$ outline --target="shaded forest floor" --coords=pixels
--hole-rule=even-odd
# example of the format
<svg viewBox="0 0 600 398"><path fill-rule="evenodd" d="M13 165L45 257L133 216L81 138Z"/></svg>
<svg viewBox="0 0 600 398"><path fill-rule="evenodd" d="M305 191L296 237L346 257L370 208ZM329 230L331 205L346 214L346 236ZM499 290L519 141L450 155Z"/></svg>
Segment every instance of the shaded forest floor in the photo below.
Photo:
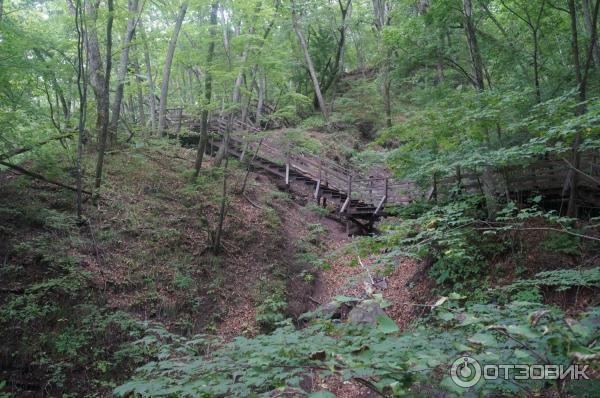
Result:
<svg viewBox="0 0 600 398"><path fill-rule="evenodd" d="M435 282L427 276L431 262L397 257L393 268L382 269L377 261L385 252L370 252L362 257L356 239L347 236L344 225L328 217L305 190L292 184L292 192L279 189L277 182L264 175L251 173L245 195L237 194L246 170L231 160L228 181L228 210L224 228L222 251L217 256L210 251L218 214L223 175L219 170L204 168L197 182L191 183L190 171L195 151L158 143L147 146L117 150L109 154L101 199L96 207L87 199L84 211L86 222L79 224L74 216L73 194L8 172L0 174L0 275L3 282L0 291L0 337L4 342L0 358L0 379L7 382L4 389L16 396L59 396L63 394L106 396L138 366L145 361L144 350L131 343L143 335L143 329L160 322L171 332L188 337L201 332L228 340L240 335L249 336L270 332L288 317L303 325L298 316L344 296L363 298L378 292L389 304L385 311L404 332L440 297ZM527 261L526 277L559 264L575 266L582 250L568 246L561 255L546 249L549 232L540 231L526 235L519 253L490 255L487 279L490 289L514 281L519 259ZM547 290L543 301L576 311L595 301L597 289L557 291ZM368 397L370 393L364 386L334 379L312 381L342 397ZM39 170L67 180L72 169ZM598 255L585 255L589 265L597 264Z"/></svg>
<svg viewBox="0 0 600 398"><path fill-rule="evenodd" d="M193 162L194 151L164 146L115 151L108 157L101 199L97 207L86 201L84 211L86 222L79 225L74 215L73 194L6 172L0 176L0 252L3 286L0 292L3 350L0 362L0 379L8 381L8 390L23 396L58 395L62 392L109 391L135 364L135 358L124 357L127 342L136 337L137 321L164 323L172 332L187 335L203 332L229 338L239 335L254 335L284 319L292 309L297 314L305 312L306 296L311 290L310 264L297 256L298 250L289 235L292 231L283 227L285 214L292 203L287 194L279 191L266 177L252 175L247 194L258 207L240 195L230 194L221 252L215 256L210 250L217 220L223 173L205 168L196 184L190 183L189 169ZM238 190L245 171L232 161L228 183L232 194ZM296 231L295 239L306 253L317 251L316 245L301 241L303 233ZM66 178L70 170L51 170L53 174ZM305 227L312 213L308 210L303 222Z"/></svg>
<svg viewBox="0 0 600 398"><path fill-rule="evenodd" d="M170 146L154 145L113 151L108 157L101 199L95 207L88 198L84 205L85 222L81 224L74 218L73 194L9 172L0 174L0 271L3 282L0 297L3 346L0 364L0 380L7 380L5 389L17 396L56 396L64 393L109 395L111 389L142 361L141 357L132 356L130 342L139 336L141 325L161 322L172 332L187 336L199 333L213 334L228 339L241 335L251 336L271 330L288 317L293 319L340 294L351 294L347 289L362 289L363 269L345 266L352 256L346 249L351 241L342 224L329 218L300 190L284 192L268 176L251 173L245 197L238 194L245 170L233 160L230 164L228 207L221 254L212 254L210 248L217 220L223 173L206 167L196 183L191 183L189 168L193 163L194 151ZM65 181L71 169L41 170ZM40 168L35 164L28 164L34 170Z"/></svg>

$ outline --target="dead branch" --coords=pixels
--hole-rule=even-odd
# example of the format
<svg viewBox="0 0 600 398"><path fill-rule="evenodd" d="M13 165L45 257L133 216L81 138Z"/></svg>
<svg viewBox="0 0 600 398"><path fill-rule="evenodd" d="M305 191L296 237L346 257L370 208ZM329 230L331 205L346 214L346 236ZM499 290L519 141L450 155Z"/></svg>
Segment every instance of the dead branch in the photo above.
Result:
<svg viewBox="0 0 600 398"><path fill-rule="evenodd" d="M72 138L75 132L68 132L70 133L63 134L35 144L30 146L18 148L10 152L0 155L0 160L4 160L12 157L32 150L39 147L47 144L53 141L60 140L68 138Z"/></svg>
<svg viewBox="0 0 600 398"><path fill-rule="evenodd" d="M17 165L0 160L0 165L2 165L19 172L20 173L28 176L35 179L43 181L50 184L55 185L74 192L77 192L77 188L69 186L60 182L51 180L42 175L28 170L21 167ZM92 193L88 191L82 190L81 193L88 195L92 195Z"/></svg>

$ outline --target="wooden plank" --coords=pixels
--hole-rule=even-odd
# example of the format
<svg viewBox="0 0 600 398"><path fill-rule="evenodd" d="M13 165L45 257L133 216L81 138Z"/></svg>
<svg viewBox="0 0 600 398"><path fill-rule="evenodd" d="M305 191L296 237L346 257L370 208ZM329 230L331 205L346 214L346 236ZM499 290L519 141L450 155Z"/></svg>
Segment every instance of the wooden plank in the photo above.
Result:
<svg viewBox="0 0 600 398"><path fill-rule="evenodd" d="M380 201L376 209L373 214L374 214L375 217L379 212L383 206L387 198L386 196L383 196Z"/></svg>
<svg viewBox="0 0 600 398"><path fill-rule="evenodd" d="M347 197L341 209L340 208L340 213L344 213L346 210L350 202L350 196L347 196Z"/></svg>

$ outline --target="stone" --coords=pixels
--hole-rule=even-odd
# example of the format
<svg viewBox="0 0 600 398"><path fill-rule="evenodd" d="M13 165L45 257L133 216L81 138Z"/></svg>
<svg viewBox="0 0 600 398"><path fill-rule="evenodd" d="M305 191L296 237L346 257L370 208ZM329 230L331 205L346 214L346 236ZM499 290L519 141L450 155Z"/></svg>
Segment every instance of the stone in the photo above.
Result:
<svg viewBox="0 0 600 398"><path fill-rule="evenodd" d="M373 301L366 301L357 305L349 312L348 316L348 320L353 323L363 323L375 325L377 324L377 317L386 315L382 308L381 308L379 304Z"/></svg>

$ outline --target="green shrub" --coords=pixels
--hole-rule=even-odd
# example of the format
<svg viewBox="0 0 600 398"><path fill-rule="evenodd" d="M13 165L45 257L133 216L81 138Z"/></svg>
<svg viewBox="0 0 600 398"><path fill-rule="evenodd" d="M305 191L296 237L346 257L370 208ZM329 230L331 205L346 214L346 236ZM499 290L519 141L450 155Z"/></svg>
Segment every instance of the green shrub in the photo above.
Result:
<svg viewBox="0 0 600 398"><path fill-rule="evenodd" d="M544 240L542 241L541 246L544 250L554 253L557 253L572 256L580 256L582 252L579 238L574 236L562 233L554 232L550 232Z"/></svg>

